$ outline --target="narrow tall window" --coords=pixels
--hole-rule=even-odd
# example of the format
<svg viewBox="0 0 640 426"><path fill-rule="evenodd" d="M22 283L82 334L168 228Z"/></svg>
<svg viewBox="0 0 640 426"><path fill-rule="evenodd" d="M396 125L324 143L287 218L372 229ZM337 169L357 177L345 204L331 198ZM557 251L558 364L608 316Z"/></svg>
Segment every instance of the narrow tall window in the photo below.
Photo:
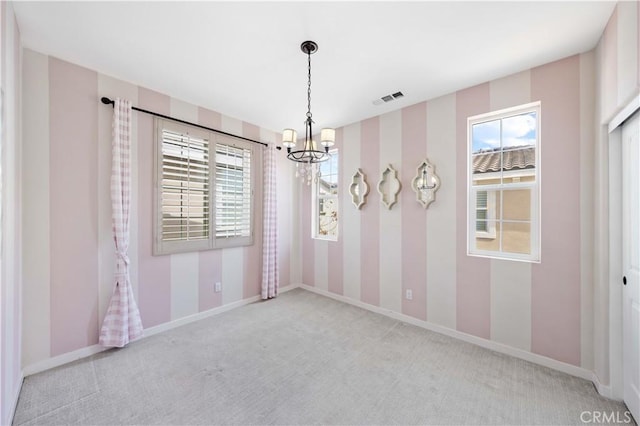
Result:
<svg viewBox="0 0 640 426"><path fill-rule="evenodd" d="M154 254L164 254L252 244L253 200L254 174L252 170L253 148L250 144L194 127L165 120L157 119L156 146L156 202L154 234Z"/></svg>
<svg viewBox="0 0 640 426"><path fill-rule="evenodd" d="M539 223L540 175L540 102L468 118L469 176L468 223L468 254L474 255L536 262L540 260L540 227Z"/></svg>
<svg viewBox="0 0 640 426"><path fill-rule="evenodd" d="M331 150L331 159L317 164L317 173L314 179L313 192L313 233L313 237L318 239L337 240L338 236L338 187L339 183L338 158L338 150Z"/></svg>

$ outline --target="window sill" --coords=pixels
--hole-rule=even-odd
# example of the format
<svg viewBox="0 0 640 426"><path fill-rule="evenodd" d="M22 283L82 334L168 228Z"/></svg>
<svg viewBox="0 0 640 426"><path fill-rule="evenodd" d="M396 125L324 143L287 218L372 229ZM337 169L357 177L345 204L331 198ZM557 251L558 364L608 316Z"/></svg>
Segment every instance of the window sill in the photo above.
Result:
<svg viewBox="0 0 640 426"><path fill-rule="evenodd" d="M338 241L338 237L319 236L312 236L312 239L317 240L323 241L336 242Z"/></svg>
<svg viewBox="0 0 640 426"><path fill-rule="evenodd" d="M499 260L510 261L540 264L542 259L527 255L519 255L515 254L507 255L503 254L483 253L475 253L467 252L467 256Z"/></svg>

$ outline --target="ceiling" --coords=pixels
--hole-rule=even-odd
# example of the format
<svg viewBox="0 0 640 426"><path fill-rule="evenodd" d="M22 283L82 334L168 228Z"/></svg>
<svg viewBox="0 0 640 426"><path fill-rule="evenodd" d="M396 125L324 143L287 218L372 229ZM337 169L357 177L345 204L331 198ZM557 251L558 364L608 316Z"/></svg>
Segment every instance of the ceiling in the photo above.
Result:
<svg viewBox="0 0 640 426"><path fill-rule="evenodd" d="M309 39L317 42L320 48L312 57L312 112L317 127L338 127L592 49L598 41L615 5L613 1L525 2L444 1L440 2L170 2L18 2L14 7L24 46L246 121L277 132L288 126L302 132L306 109L307 59L300 49L301 42ZM401 90L405 97L375 106L373 100Z"/></svg>

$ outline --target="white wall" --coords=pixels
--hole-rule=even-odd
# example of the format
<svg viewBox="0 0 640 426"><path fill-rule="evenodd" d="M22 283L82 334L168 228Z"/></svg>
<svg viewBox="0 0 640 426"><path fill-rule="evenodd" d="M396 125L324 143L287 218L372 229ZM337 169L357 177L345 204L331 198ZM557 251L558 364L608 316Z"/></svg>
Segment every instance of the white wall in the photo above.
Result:
<svg viewBox="0 0 640 426"><path fill-rule="evenodd" d="M609 135L607 128L609 122L629 101L640 93L640 67L638 62L640 39L640 4L636 1L623 1L618 3L608 22L596 49L595 134L593 211L595 225L593 231L594 258L593 321L593 355L594 371L606 394L620 399L622 378L621 359L621 313L622 303L620 286L621 266L621 238L618 224L621 211L620 184L621 152L614 134Z"/></svg>
<svg viewBox="0 0 640 426"><path fill-rule="evenodd" d="M21 108L21 42L12 4L8 2L2 2L0 15L1 59L1 81L2 101L0 149L1 179L0 198L2 219L0 229L1 247L0 258L0 423L9 424L12 418L22 381L20 358L21 350L21 180L21 136L20 132Z"/></svg>

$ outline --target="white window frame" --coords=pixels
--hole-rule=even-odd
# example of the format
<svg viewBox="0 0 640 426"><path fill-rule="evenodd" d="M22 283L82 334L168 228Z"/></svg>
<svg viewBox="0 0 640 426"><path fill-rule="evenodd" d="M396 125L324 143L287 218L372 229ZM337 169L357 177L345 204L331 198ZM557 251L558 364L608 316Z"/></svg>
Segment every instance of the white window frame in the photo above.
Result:
<svg viewBox="0 0 640 426"><path fill-rule="evenodd" d="M318 176L319 167L321 163L316 163L313 167L312 200L312 211L311 220L312 238L315 239L329 241L337 241L339 236L340 215L338 215L337 224L336 235L321 235L319 232L319 199L331 199L335 200L339 210L340 197L339 190L341 177L339 163L336 168L338 193L335 195L319 195L318 185L320 180ZM328 152L333 156L339 155L337 148L333 148Z"/></svg>
<svg viewBox="0 0 640 426"><path fill-rule="evenodd" d="M540 101L469 117L467 121L467 255L481 257L537 263L541 263L541 212L540 208L541 186L541 136L542 130L541 121L541 103ZM473 125L524 114L535 111L537 119L535 154L534 182L526 182L502 183L487 185L473 185L473 144L472 137ZM495 215L496 196L500 197L500 209L505 208L502 200L503 192L518 189L531 189L530 210L530 254L512 253L500 250L483 250L475 248L475 238L497 238L495 226L489 226L489 232L476 231L476 203L478 191L486 191L495 194L493 201L494 213L490 215L496 220ZM517 177L521 175L523 171L501 171L485 175L488 177ZM502 213L498 221L502 226L502 222L513 222L509 220L504 221Z"/></svg>
<svg viewBox="0 0 640 426"><path fill-rule="evenodd" d="M194 126L160 118L155 118L154 156L153 245L153 255L162 255L252 245L254 241L254 225L256 208L255 199L255 190L261 162L261 150L257 149L255 144L228 136L223 135ZM204 239L192 240L162 241L162 204L163 154L162 150L163 140L163 128L178 133L189 134L208 141L209 145L209 195L208 237ZM251 150L250 191L250 228L249 235L225 238L216 238L216 147L217 143L224 145Z"/></svg>

